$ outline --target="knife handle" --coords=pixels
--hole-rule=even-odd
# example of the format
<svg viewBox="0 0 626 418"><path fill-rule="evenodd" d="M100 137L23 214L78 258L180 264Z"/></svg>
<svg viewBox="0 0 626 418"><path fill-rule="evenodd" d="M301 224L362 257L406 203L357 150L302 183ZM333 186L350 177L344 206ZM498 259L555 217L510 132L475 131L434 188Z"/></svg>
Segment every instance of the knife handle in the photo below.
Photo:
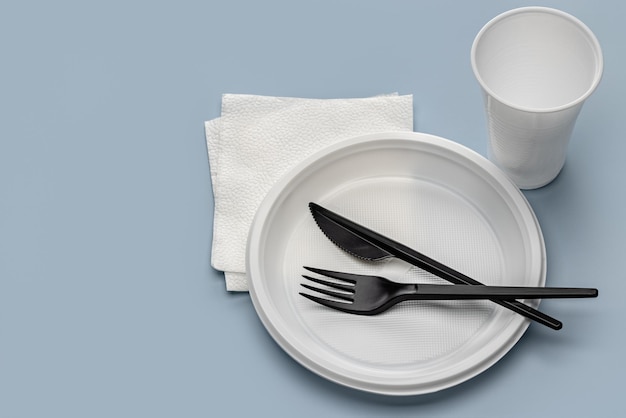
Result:
<svg viewBox="0 0 626 418"><path fill-rule="evenodd" d="M400 258L454 284L467 285L474 285L481 286L483 284L451 268L436 261L417 251L398 243L394 243L395 255ZM507 300L489 299L494 302L512 311L556 330L562 329L562 322L531 307L523 303L516 300Z"/></svg>
<svg viewBox="0 0 626 418"><path fill-rule="evenodd" d="M562 327L562 322L550 316L523 303L516 300L492 300L496 303L517 313L530 319L545 325L555 330L560 330Z"/></svg>

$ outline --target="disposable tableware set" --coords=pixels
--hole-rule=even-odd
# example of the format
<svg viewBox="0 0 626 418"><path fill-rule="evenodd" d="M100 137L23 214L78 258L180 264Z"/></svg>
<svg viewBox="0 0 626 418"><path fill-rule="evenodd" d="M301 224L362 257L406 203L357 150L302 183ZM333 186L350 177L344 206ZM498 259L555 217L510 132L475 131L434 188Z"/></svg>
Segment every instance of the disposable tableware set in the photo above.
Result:
<svg viewBox="0 0 626 418"><path fill-rule="evenodd" d="M584 103L599 84L603 70L602 52L595 36L580 20L562 11L541 7L526 7L505 12L488 22L477 34L471 50L471 66L482 92L488 131L488 158L452 140L413 131L412 97L393 94L361 99L306 99L243 95L224 95L221 118L205 123L215 204L211 265L225 273L227 291L248 291L260 320L278 345L302 366L333 382L359 390L388 395L414 395L435 392L467 381L498 362L518 341L532 322L560 331L564 323L537 309L543 298L596 298L598 289L575 287L546 287L547 255L539 220L521 190L546 186L560 174L576 119Z"/></svg>

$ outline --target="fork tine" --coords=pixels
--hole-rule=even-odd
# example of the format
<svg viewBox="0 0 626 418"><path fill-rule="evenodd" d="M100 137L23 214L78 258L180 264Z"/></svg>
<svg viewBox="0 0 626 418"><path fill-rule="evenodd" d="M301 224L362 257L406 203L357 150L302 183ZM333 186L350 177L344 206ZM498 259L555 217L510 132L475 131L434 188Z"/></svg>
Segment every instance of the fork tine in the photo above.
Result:
<svg viewBox="0 0 626 418"><path fill-rule="evenodd" d="M322 288L317 288L304 283L300 283L304 288L332 297L346 301L351 302L353 301L353 296L350 294L337 292L330 290Z"/></svg>
<svg viewBox="0 0 626 418"><path fill-rule="evenodd" d="M322 275L340 280L346 281L352 284L355 284L358 278L362 276L362 275L353 274L341 272L327 270L310 267L304 266L304 268L312 272Z"/></svg>
<svg viewBox="0 0 626 418"><path fill-rule="evenodd" d="M308 294L300 292L300 296L301 295L310 300L317 303L330 308L342 311L350 312L350 303L333 301Z"/></svg>
<svg viewBox="0 0 626 418"><path fill-rule="evenodd" d="M333 288L341 290L348 292L354 292L354 286L350 284L344 284L325 280L311 277L306 275L301 276L305 278L316 283L324 285Z"/></svg>

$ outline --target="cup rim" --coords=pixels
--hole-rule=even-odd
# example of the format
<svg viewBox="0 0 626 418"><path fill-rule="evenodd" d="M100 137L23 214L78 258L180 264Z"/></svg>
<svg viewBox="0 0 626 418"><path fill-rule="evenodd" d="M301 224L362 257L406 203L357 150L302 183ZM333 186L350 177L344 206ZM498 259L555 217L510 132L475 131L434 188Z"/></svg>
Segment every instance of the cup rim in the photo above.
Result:
<svg viewBox="0 0 626 418"><path fill-rule="evenodd" d="M483 26L474 39L471 50L471 64L474 74L480 85L488 95L494 98L500 102L514 109L535 113L549 113L564 110L575 106L585 101L595 90L601 81L603 73L603 56L600 44L594 33L579 19L561 10L547 7L537 6L529 6L514 9L504 12L494 17ZM596 55L597 61L596 71L592 82L589 88L581 95L576 99L562 105L544 108L537 108L520 105L512 102L503 98L492 90L485 82L479 72L476 60L476 52L481 39L486 32L496 24L503 20L512 16L530 12L538 12L552 14L568 20L575 24L585 33L592 44Z"/></svg>

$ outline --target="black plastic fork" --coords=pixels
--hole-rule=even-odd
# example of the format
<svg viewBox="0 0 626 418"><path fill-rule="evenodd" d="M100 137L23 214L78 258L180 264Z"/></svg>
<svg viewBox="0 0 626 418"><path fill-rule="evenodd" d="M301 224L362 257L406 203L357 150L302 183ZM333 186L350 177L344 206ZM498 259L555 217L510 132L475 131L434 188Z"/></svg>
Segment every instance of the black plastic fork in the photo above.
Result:
<svg viewBox="0 0 626 418"><path fill-rule="evenodd" d="M317 274L335 279L334 281L303 275L304 278L321 286L315 286L304 283L300 283L304 288L331 297L332 299L317 296L301 292L301 295L319 304L341 311L353 314L366 315L376 315L403 301L410 300L456 300L481 299L500 300L550 298L589 298L598 296L598 290L593 288L535 287L491 286L444 285L428 284L407 284L394 282L382 277L347 273L326 270L309 267L304 268Z"/></svg>

